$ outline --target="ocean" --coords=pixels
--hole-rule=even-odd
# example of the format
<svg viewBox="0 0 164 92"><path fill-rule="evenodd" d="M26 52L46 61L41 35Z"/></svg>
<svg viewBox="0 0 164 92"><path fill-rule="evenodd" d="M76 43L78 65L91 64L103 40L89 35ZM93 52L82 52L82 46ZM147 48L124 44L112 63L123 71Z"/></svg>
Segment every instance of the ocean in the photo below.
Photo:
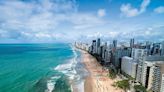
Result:
<svg viewBox="0 0 164 92"><path fill-rule="evenodd" d="M73 89L75 89L79 92L84 92L84 80L88 73L84 67L83 63L81 61L81 55L79 51L77 50L70 44L56 43L58 44L1 44L0 47L0 92L72 92Z"/></svg>

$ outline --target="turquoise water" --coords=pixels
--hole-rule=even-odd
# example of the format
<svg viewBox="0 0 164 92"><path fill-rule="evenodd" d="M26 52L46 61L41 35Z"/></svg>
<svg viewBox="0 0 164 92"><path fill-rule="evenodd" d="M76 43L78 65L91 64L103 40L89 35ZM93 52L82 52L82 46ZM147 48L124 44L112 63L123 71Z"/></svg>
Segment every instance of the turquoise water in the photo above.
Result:
<svg viewBox="0 0 164 92"><path fill-rule="evenodd" d="M70 92L71 90L70 81L67 80L71 80L69 79L75 80L76 76L77 75L78 75L75 67L82 68L82 64L77 65L77 58L80 57L78 52L73 50L70 45L71 44L1 44L0 47L0 92ZM77 84L77 80L76 83L73 84ZM82 70L77 70L80 71Z"/></svg>

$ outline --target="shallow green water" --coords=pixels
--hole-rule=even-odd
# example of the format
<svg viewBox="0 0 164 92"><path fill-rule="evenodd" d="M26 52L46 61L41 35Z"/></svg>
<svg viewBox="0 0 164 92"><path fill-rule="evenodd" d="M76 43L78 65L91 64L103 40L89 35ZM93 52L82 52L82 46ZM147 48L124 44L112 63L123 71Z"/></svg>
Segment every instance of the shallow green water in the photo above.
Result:
<svg viewBox="0 0 164 92"><path fill-rule="evenodd" d="M55 70L54 68L59 65L68 62L68 60L74 57L72 50L69 44L1 44L0 47L0 92L45 92L47 89L47 83L50 82L57 86L55 87L53 91L58 92L68 92L70 91L70 87L67 81L68 80L66 76L62 73ZM63 83L65 84L61 84L61 82Z"/></svg>

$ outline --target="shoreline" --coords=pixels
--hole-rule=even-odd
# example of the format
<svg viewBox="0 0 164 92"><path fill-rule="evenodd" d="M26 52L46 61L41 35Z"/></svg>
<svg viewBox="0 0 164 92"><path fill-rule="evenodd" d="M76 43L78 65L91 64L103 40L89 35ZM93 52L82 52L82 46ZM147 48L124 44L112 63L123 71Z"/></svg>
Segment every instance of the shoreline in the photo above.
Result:
<svg viewBox="0 0 164 92"><path fill-rule="evenodd" d="M81 50L80 50L82 57L82 63L84 64L86 69L89 73L89 75L85 78L84 85L84 92L125 92L122 89L116 88L111 85L116 81L118 81L117 77L116 79L110 79L108 76L108 71L104 70L103 68L98 62L95 58L96 57L91 56L88 52Z"/></svg>
<svg viewBox="0 0 164 92"><path fill-rule="evenodd" d="M72 92L85 92L84 89L84 84L86 76L88 76L89 73L86 69L84 63L83 65L83 60L81 50L75 47L73 47L74 49L74 51L77 55L77 57L73 60L77 62L74 66L76 66L74 68L76 72L76 74L74 78L75 79L69 80L70 81L71 89ZM77 52L81 53L78 55Z"/></svg>

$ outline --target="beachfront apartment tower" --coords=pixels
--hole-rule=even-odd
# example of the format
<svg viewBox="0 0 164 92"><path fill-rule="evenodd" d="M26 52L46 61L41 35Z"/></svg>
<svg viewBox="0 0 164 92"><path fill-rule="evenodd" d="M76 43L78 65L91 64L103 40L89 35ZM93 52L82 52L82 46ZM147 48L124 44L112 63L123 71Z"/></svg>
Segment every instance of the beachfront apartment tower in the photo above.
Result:
<svg viewBox="0 0 164 92"><path fill-rule="evenodd" d="M123 56L125 57L122 57L121 66L121 71L125 73L133 78L136 78L137 62L132 58L127 56Z"/></svg>
<svg viewBox="0 0 164 92"><path fill-rule="evenodd" d="M101 43L100 38L97 39L96 50L97 50L96 53L100 52L99 51L99 50Z"/></svg>
<svg viewBox="0 0 164 92"><path fill-rule="evenodd" d="M164 56L148 56L144 58L142 68L141 78L140 83L148 89L146 90L150 90L154 92L164 92Z"/></svg>
<svg viewBox="0 0 164 92"><path fill-rule="evenodd" d="M92 43L92 54L96 54L96 49L97 51L96 46L96 40L93 40Z"/></svg>
<svg viewBox="0 0 164 92"><path fill-rule="evenodd" d="M136 81L141 83L142 79L142 70L143 62L138 62L137 68Z"/></svg>
<svg viewBox="0 0 164 92"><path fill-rule="evenodd" d="M112 63L117 69L121 69L121 58L124 56L130 56L131 51L130 48L118 48L115 50L116 51L112 53Z"/></svg>

